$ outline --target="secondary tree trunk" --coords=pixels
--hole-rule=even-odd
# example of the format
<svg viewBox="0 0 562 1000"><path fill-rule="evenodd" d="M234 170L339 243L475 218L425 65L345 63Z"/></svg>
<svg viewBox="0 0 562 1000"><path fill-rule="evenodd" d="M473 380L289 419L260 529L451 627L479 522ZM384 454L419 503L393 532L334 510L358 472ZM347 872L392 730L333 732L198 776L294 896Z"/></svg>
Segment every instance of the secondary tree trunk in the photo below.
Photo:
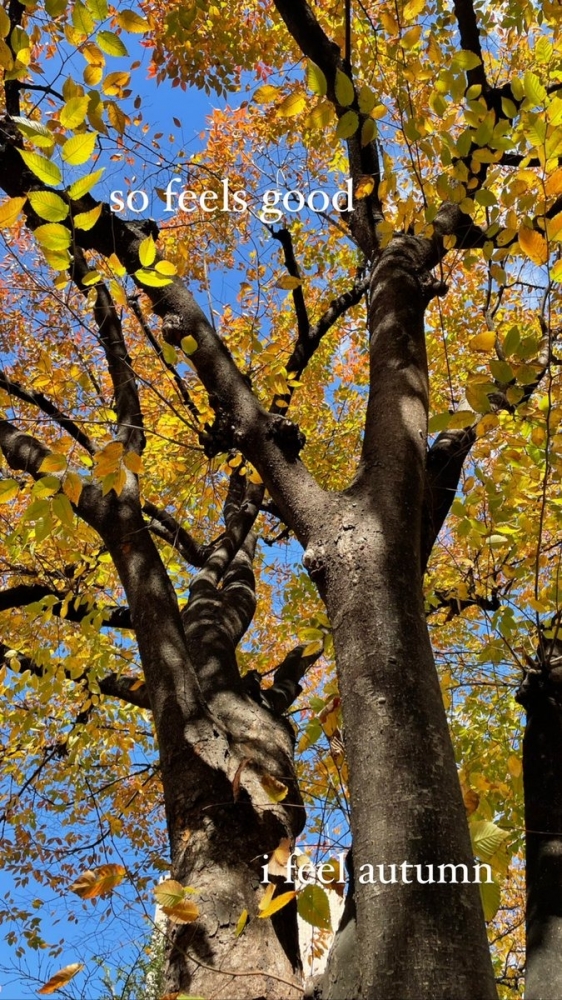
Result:
<svg viewBox="0 0 562 1000"><path fill-rule="evenodd" d="M526 843L526 932L527 940L525 994L526 1000L558 1000L562 995L562 693L559 657L544 655L539 655L537 671L528 674L518 694L518 699L526 708L527 718L523 747Z"/></svg>

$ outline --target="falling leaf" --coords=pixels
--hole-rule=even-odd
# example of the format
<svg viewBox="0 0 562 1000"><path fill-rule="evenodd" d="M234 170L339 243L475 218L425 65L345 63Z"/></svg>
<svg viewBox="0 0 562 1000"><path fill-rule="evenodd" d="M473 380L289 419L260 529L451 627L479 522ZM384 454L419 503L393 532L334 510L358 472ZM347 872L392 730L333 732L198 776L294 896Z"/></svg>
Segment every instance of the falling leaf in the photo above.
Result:
<svg viewBox="0 0 562 1000"><path fill-rule="evenodd" d="M92 870L84 871L69 888L83 899L89 899L108 894L118 885L122 882L126 874L126 869L120 864L106 864Z"/></svg>
<svg viewBox="0 0 562 1000"><path fill-rule="evenodd" d="M269 798L272 802L278 803L284 800L288 792L288 787L273 776L267 773L263 773L260 778L260 782Z"/></svg>
<svg viewBox="0 0 562 1000"><path fill-rule="evenodd" d="M75 975L85 967L80 963L74 963L63 968L49 979L47 983L36 992L43 995L51 994L65 986L73 979Z"/></svg>

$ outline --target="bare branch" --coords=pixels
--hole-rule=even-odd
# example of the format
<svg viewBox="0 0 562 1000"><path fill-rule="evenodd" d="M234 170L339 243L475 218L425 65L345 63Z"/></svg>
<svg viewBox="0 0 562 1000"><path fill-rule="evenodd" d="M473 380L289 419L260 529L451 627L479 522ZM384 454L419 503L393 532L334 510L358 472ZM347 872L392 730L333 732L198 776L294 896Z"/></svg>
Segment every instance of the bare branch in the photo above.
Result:
<svg viewBox="0 0 562 1000"><path fill-rule="evenodd" d="M15 397L38 408L51 418L91 455L95 453L95 447L89 438L75 423L71 418L64 413L42 393L26 389L10 378L2 371L0 371L0 388Z"/></svg>
<svg viewBox="0 0 562 1000"><path fill-rule="evenodd" d="M126 449L141 454L145 445L142 414L136 379L126 347L122 329L122 325L107 287L102 282L94 286L96 298L94 306L94 318L99 330L100 338L106 357L109 372L113 386L118 426L117 440L122 441ZM84 293L90 292L91 288L83 286L82 281L89 269L83 252L76 247L71 272L73 280Z"/></svg>
<svg viewBox="0 0 562 1000"><path fill-rule="evenodd" d="M196 567L202 567L212 546L204 546L197 542L179 523L169 512L158 507L152 503L147 501L143 505L143 512L152 519L148 526L153 533L161 538L178 551L187 562Z"/></svg>
<svg viewBox="0 0 562 1000"><path fill-rule="evenodd" d="M285 227L278 230L271 229L272 237L281 244L283 251L285 266L289 275L300 280L301 274L294 253L294 248L290 231ZM299 341L307 341L309 334L310 326L302 285L298 285L292 292L297 320L298 336Z"/></svg>

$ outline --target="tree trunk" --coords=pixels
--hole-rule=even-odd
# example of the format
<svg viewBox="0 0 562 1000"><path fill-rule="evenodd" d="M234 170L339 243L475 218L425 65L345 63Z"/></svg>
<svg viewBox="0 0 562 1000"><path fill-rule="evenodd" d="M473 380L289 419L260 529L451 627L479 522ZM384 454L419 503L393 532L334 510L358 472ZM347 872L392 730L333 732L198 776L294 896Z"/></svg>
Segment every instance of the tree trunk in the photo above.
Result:
<svg viewBox="0 0 562 1000"><path fill-rule="evenodd" d="M269 919L257 918L259 900L264 892L262 867L283 836L298 834L304 819L304 809L287 807L285 813L293 828L284 827L267 808L267 796L263 791L262 811L243 789L237 789L221 772L209 770L205 782L195 778L187 757L182 761L180 753L163 776L172 858L171 877L198 890L193 898L201 914L194 924L168 924L168 957L165 976L166 992L229 1000L295 1000L302 996L302 973L294 902ZM284 723L275 721L267 711L250 702L238 704L238 731L231 734L234 741L240 740L240 727L245 726L245 767L261 773L271 773L274 758L278 765L274 770L291 786L288 797L293 805L296 782L287 780L287 767L291 767L292 739ZM245 908L251 919L241 935L236 938L236 926ZM278 892L287 892L293 887L282 882Z"/></svg>
<svg viewBox="0 0 562 1000"><path fill-rule="evenodd" d="M337 946L321 992L324 1000L347 1000L350 996L404 1000L487 1000L496 994L478 887L473 884L421 884L403 864L422 865L421 878L431 878L427 865L465 864L472 878L474 861L448 728L425 620L422 585L422 525L426 476L428 390L423 318L427 300L416 239L394 240L382 254L372 276L371 313L370 390L361 463L356 481L344 495L332 499L309 543L304 561L324 596L333 629L349 771L357 920L355 990L349 990L350 971L339 962L338 975L331 969L339 950ZM384 878L394 881L382 885L376 865L385 865ZM397 865L395 881L389 865Z"/></svg>
<svg viewBox="0 0 562 1000"><path fill-rule="evenodd" d="M559 669L552 659L535 672L528 675L518 694L518 699L526 708L527 718L523 747L523 763L526 840L526 932L527 940L525 994L526 1000L559 1000L562 994L562 714Z"/></svg>

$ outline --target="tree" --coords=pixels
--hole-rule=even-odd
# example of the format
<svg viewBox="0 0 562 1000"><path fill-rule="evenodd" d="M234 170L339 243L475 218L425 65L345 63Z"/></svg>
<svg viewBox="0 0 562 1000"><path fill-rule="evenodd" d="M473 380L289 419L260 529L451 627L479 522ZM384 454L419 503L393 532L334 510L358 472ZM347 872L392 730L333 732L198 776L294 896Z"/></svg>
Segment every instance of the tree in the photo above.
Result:
<svg viewBox="0 0 562 1000"><path fill-rule="evenodd" d="M557 966L559 713L554 661L559 623L559 361L556 354L562 178L560 117L562 74L556 5L508 1L483 12L468 1L388 4L226 3L108 8L104 0L11 3L0 19L5 100L0 160L1 222L10 235L3 327L7 345L0 447L9 468L0 485L7 529L2 551L5 687L15 702L7 745L7 775L19 790L7 803L11 863L23 865L37 814L25 794L35 788L42 807L77 823L65 784L80 803L91 793L107 836L130 837L170 872L156 895L168 914L165 995L294 998L303 993L295 914L324 907L322 892L263 887L264 856L281 869L304 825L314 739L331 738L322 791L337 806L345 773L337 727L343 719L353 847L345 911L323 977L306 987L317 997L485 998L497 995L479 891L474 880L368 879L369 865L474 866L474 853L504 872L520 814L519 720L508 697L526 667L520 698L530 711L525 757L529 839L529 995L560 996ZM143 97L130 89L136 62L113 72L110 60L129 57L122 36L138 33L151 54L151 76L226 94L251 80L251 101L213 113L205 150L175 158L188 174L178 175L157 134L142 140ZM127 202L128 179L99 199L90 193L114 161L138 170L141 159L164 204L160 225L149 217L143 182ZM72 884L83 899L110 892L127 871L90 851L91 867ZM298 540L307 576L272 565L258 541ZM493 930L499 985L518 988L520 969L498 923ZM237 302L214 308L209 269L241 271ZM294 194L280 201L280 174L261 202L250 194L274 163L294 172ZM441 672L445 697L462 688L450 713L463 787L459 778L427 623L437 652L451 660ZM170 860L150 837L149 816L163 794ZM150 743L149 716L158 749L158 770L142 762L147 784L129 775ZM277 615L302 641L269 635ZM297 755L289 712L307 725ZM43 826L36 857L54 850L49 829ZM280 277L270 281L271 247L279 253ZM96 756L107 773L91 792ZM210 306L203 310L189 286L205 290ZM304 684L321 699L298 703ZM270 582L273 570L286 588L280 598ZM304 217L307 177L314 183Z"/></svg>

